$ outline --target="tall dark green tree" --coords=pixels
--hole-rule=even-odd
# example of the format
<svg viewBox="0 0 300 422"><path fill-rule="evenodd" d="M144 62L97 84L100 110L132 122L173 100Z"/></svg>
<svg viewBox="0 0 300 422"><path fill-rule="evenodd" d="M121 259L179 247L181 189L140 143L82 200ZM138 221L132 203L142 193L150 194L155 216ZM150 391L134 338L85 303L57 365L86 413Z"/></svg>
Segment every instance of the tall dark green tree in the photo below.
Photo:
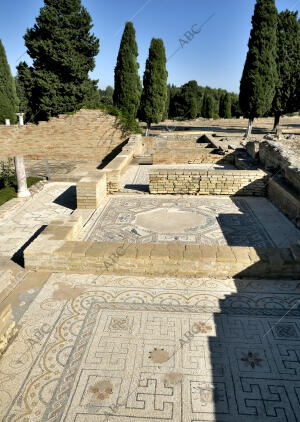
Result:
<svg viewBox="0 0 300 422"><path fill-rule="evenodd" d="M16 113L18 110L18 100L16 92L15 82L10 69L7 59L6 53L3 45L0 39L0 124L4 124L6 119L10 119L11 123L15 123L17 119Z"/></svg>
<svg viewBox="0 0 300 422"><path fill-rule="evenodd" d="M205 93L203 101L202 112L202 116L205 118L213 118L214 116L214 101L212 96L211 93Z"/></svg>
<svg viewBox="0 0 300 422"><path fill-rule="evenodd" d="M275 93L275 89L277 78L276 53L277 29L277 22L278 14L275 5L275 0L257 0L252 21L252 28L248 45L249 48L240 85L240 105L245 117L249 118L248 129L246 133L246 137L250 136L254 118L265 115L271 108Z"/></svg>
<svg viewBox="0 0 300 422"><path fill-rule="evenodd" d="M17 95L20 101L19 106L19 111L24 114L24 119L26 123L31 120L33 116L32 111L30 107L28 98L30 98L32 93L33 83L31 71L26 62L20 62L17 67L17 75L15 79L16 85Z"/></svg>
<svg viewBox="0 0 300 422"><path fill-rule="evenodd" d="M114 105L120 108L124 115L129 119L135 119L140 102L141 90L141 83L138 71L139 66L137 62L138 49L135 37L135 30L132 22L126 22L124 31L121 42L115 69L115 85L113 99Z"/></svg>
<svg viewBox="0 0 300 422"><path fill-rule="evenodd" d="M170 95L169 114L169 118L179 117L178 116L176 99L177 94L180 92L180 88L176 87L173 83L172 85L168 85L168 87Z"/></svg>
<svg viewBox="0 0 300 422"><path fill-rule="evenodd" d="M234 93L231 93L231 113L232 117L236 117L237 118L242 116L243 114L240 107L239 100L239 95Z"/></svg>
<svg viewBox="0 0 300 422"><path fill-rule="evenodd" d="M163 118L166 106L167 98L167 81L168 73L166 69L166 57L164 44L162 39L153 38L150 45L149 54L146 64L143 81L143 88L139 112L139 118L147 123L146 136L152 123L159 123Z"/></svg>
<svg viewBox="0 0 300 422"><path fill-rule="evenodd" d="M164 121L169 118L170 106L170 99L171 97L170 88L168 84L167 89L167 98L166 102L165 109L162 119Z"/></svg>
<svg viewBox="0 0 300 422"><path fill-rule="evenodd" d="M113 105L113 98L114 88L111 86L107 86L105 90L103 90L99 89L100 101L103 104L109 105Z"/></svg>
<svg viewBox="0 0 300 422"><path fill-rule="evenodd" d="M222 118L231 118L231 97L229 93L226 93L221 96L220 101L219 116Z"/></svg>
<svg viewBox="0 0 300 422"><path fill-rule="evenodd" d="M182 86L181 91L181 103L182 105L184 118L189 119L194 119L197 117L198 113L198 86L197 82L195 80L191 81L190 81Z"/></svg>
<svg viewBox="0 0 300 422"><path fill-rule="evenodd" d="M88 12L82 5L80 0L44 0L45 5L40 9L40 13L33 28L28 29L24 37L27 51L33 62L31 70L33 82L33 86L29 101L30 106L35 116L35 120L43 120L58 114L77 110L87 103L97 88L97 81L90 81L88 73L95 68L95 57L99 51L99 40L90 32L93 26L91 18Z"/></svg>
<svg viewBox="0 0 300 422"><path fill-rule="evenodd" d="M274 130L276 130L280 122L280 118L283 113L297 111L300 106L300 99L298 96L298 108L293 100L296 96L297 79L299 78L300 70L300 28L297 17L297 12L292 12L288 10L285 10L278 15L277 40L277 65L278 77L272 111L275 115L274 126Z"/></svg>

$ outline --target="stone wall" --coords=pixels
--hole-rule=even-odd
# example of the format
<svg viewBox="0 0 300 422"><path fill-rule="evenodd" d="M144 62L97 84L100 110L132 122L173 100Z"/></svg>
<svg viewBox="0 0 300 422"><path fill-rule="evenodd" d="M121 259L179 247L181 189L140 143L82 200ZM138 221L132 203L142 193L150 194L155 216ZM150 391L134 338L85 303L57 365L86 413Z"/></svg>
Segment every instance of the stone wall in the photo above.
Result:
<svg viewBox="0 0 300 422"><path fill-rule="evenodd" d="M195 164L208 163L212 164L219 163L232 163L235 157L231 154L220 155L214 153L215 149L213 148L178 148L174 150L167 148L162 148L155 150L153 154L152 153L153 164Z"/></svg>
<svg viewBox="0 0 300 422"><path fill-rule="evenodd" d="M27 158L34 159L46 158L59 160L64 159L89 160L101 162L104 158L128 138L130 134L124 131L119 122L118 118L112 116L101 110L81 110L73 115L62 115L56 118L52 118L47 122L40 122L38 125L28 124L24 126L4 126L0 125L0 158L12 157L16 155L22 155Z"/></svg>
<svg viewBox="0 0 300 422"><path fill-rule="evenodd" d="M76 241L76 235L82 224L81 218L66 217L52 222L24 251L25 268L33 270L60 271L76 273L87 272L97 274L106 273L148 276L199 277L212 277L224 279L228 277L283 278L299 279L300 275L300 246L292 246L288 248L264 248L186 245L181 243L129 243Z"/></svg>
<svg viewBox="0 0 300 422"><path fill-rule="evenodd" d="M120 187L120 182L121 176L136 155L140 155L143 154L145 147L141 135L132 135L126 145L123 147L121 152L106 166L102 170L90 172L79 180L77 184L77 208L84 208L97 209L102 199L108 194L113 194L119 191Z"/></svg>
<svg viewBox="0 0 300 422"><path fill-rule="evenodd" d="M299 193L285 182L283 178L277 177L270 180L270 183L268 185L268 197L271 202L275 205L296 224L296 226L300 228L300 197Z"/></svg>
<svg viewBox="0 0 300 422"><path fill-rule="evenodd" d="M295 156L294 152L285 147L283 147L281 143L269 140L259 143L259 160L264 166L267 170L276 171L276 172L280 171L288 182L300 193L300 162L294 158Z"/></svg>
<svg viewBox="0 0 300 422"><path fill-rule="evenodd" d="M202 137L199 134L195 135L183 135L177 134L179 135L160 135L156 137L152 138L153 140L154 138L152 147L155 149L166 148L172 149L170 150L181 148L207 148L211 145L209 139L206 138L200 142L197 141Z"/></svg>
<svg viewBox="0 0 300 422"><path fill-rule="evenodd" d="M80 179L76 186L77 208L82 209L96 209L99 207L100 203L107 194L107 187L106 174L102 172L94 173L90 172L89 175Z"/></svg>
<svg viewBox="0 0 300 422"><path fill-rule="evenodd" d="M268 197L273 204L275 205L299 227L300 227L300 161L295 158L294 152L285 147L280 143L271 139L262 142L254 141L247 142L246 148L249 154L254 158L256 158L265 169L270 172L270 182L268 185Z"/></svg>
<svg viewBox="0 0 300 422"><path fill-rule="evenodd" d="M259 141L251 141L246 143L246 149L249 154L253 159L257 159L259 155L259 145L260 145Z"/></svg>
<svg viewBox="0 0 300 422"><path fill-rule="evenodd" d="M261 170L246 171L232 170L176 170L167 169L163 170L152 170L149 175L150 183L149 185L150 193L155 194L181 194L204 195L229 195L266 196L266 186L268 179L268 175Z"/></svg>

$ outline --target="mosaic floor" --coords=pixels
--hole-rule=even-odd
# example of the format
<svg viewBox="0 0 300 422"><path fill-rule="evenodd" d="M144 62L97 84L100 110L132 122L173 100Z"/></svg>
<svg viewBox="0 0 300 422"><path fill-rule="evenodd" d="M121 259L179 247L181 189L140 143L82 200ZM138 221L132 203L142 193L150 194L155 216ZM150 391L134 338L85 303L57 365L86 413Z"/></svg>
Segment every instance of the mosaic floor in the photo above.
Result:
<svg viewBox="0 0 300 422"><path fill-rule="evenodd" d="M75 186L70 183L55 183L46 184L43 190L35 195L27 201L19 208L10 213L4 218L0 220L0 255L10 257L26 244L28 241L52 220L58 216L71 214L76 207L76 193Z"/></svg>
<svg viewBox="0 0 300 422"><path fill-rule="evenodd" d="M197 279L175 279L74 275L57 274L51 275L46 284L39 291L19 322L20 333L0 362L0 419L4 422L43 422L50 421L83 422L125 421L148 422L152 421L195 422L205 421L226 422L298 422L300 412L300 282L211 280Z"/></svg>
<svg viewBox="0 0 300 422"><path fill-rule="evenodd" d="M300 231L265 198L250 198L210 197L206 196L198 197L167 196L159 197L134 195L129 197L124 195L109 199L103 209L96 213L85 229L84 238L94 241L166 242L178 241L208 245L220 245L265 247L272 246L284 247L292 243L297 243L300 237Z"/></svg>

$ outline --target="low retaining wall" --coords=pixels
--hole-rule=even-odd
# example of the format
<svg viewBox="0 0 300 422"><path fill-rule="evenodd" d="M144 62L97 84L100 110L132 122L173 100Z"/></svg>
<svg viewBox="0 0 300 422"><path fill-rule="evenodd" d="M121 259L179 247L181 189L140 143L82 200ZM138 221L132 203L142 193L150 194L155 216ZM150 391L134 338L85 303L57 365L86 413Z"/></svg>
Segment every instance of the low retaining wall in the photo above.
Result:
<svg viewBox="0 0 300 422"><path fill-rule="evenodd" d="M269 140L259 143L259 156L260 162L264 165L267 170L272 170L276 171L280 170L288 182L300 193L300 162L294 158L295 156L294 152L285 147L279 142Z"/></svg>
<svg viewBox="0 0 300 422"><path fill-rule="evenodd" d="M290 186L281 178L278 177L271 180L268 186L268 197L271 202L275 205L296 224L296 226L300 228L300 197L298 192Z"/></svg>
<svg viewBox="0 0 300 422"><path fill-rule="evenodd" d="M103 169L98 171L90 172L78 181L77 186L77 208L81 209L84 208L97 209L102 199L108 194L112 194L119 191L120 187L120 180L122 174L133 159L135 155L140 155L144 152L145 144L143 143L141 135L132 135L128 142L122 149L121 153L117 156Z"/></svg>
<svg viewBox="0 0 300 422"><path fill-rule="evenodd" d="M167 169L163 170L154 170L150 172L149 177L150 181L149 188L151 194L182 194L205 195L229 195L266 196L266 185L268 180L268 176L263 170L243 171L217 170L213 171L201 170L176 170Z"/></svg>
<svg viewBox="0 0 300 422"><path fill-rule="evenodd" d="M160 148L155 151L152 155L153 164L196 164L207 163L211 164L220 163L231 163L234 161L234 157L232 153L226 154L224 155L214 154L215 149L205 148L178 148L174 150L167 148Z"/></svg>
<svg viewBox="0 0 300 422"><path fill-rule="evenodd" d="M105 273L150 276L162 276L213 277L217 278L238 277L277 278L289 278L296 279L300 278L300 246L292 246L288 248L264 248L186 245L181 243L128 243L106 242L79 242L75 240L78 232L83 224L81 218L70 216L53 221L24 252L25 268L33 270L60 271L76 273L93 273L98 274Z"/></svg>

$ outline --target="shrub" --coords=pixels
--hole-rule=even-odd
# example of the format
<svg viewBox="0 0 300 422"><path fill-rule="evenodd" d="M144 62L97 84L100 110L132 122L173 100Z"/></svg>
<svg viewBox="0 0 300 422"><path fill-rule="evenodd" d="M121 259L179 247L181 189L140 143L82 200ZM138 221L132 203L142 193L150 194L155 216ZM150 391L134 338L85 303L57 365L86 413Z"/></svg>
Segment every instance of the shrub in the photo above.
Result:
<svg viewBox="0 0 300 422"><path fill-rule="evenodd" d="M92 107L84 107L87 109L97 109L106 111L109 114L117 117L124 128L127 131L139 134L143 133L142 132L141 128L137 120L129 117L125 116L119 108L115 106L101 103L96 106Z"/></svg>
<svg viewBox="0 0 300 422"><path fill-rule="evenodd" d="M10 157L5 163L5 161L1 161L0 166L0 186L3 187L11 187L16 185L16 178L15 171L13 163L13 161Z"/></svg>

